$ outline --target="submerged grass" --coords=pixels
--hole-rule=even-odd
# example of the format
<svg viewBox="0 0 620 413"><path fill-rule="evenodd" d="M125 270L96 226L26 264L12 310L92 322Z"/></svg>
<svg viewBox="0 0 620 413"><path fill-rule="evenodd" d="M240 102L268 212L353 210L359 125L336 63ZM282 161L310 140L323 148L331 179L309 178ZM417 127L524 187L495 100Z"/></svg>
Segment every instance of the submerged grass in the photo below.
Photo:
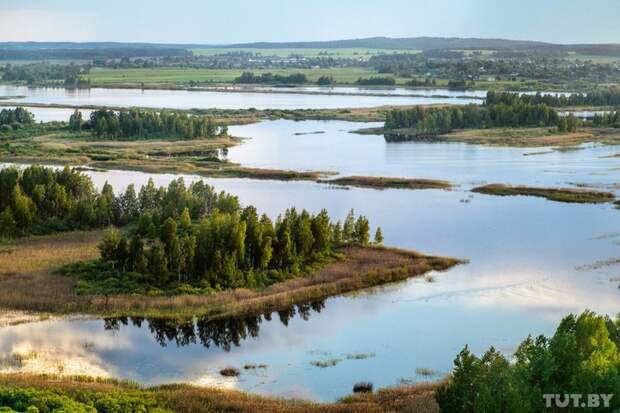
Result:
<svg viewBox="0 0 620 413"><path fill-rule="evenodd" d="M613 193L601 191L592 191L568 188L546 188L522 186L512 186L501 184L491 184L483 186L472 188L472 192L489 195L504 196L515 196L519 195L528 196L541 197L553 201L569 203L606 203L614 201L615 197Z"/></svg>
<svg viewBox="0 0 620 413"><path fill-rule="evenodd" d="M46 236L25 238L2 245L0 249L8 253L0 254L0 308L15 310L46 312L60 314L81 313L111 316L178 317L204 316L213 318L260 314L290 307L291 305L309 302L344 293L425 274L431 271L443 271L463 262L454 258L427 256L415 252L381 247L351 247L343 250L344 260L327 264L306 277L296 278L275 284L263 290L238 289L205 295L150 296L138 295L77 295L75 291L75 278L57 275L57 270L68 263L96 259L99 255L97 244L102 236L102 231L74 232Z"/></svg>

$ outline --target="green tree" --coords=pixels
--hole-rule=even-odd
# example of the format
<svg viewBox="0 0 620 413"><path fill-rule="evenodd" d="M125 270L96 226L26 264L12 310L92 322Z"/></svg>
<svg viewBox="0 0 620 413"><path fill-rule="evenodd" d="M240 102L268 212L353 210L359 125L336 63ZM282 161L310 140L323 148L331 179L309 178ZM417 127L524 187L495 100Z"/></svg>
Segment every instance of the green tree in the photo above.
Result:
<svg viewBox="0 0 620 413"><path fill-rule="evenodd" d="M377 245L382 245L384 240L384 238L380 227L377 227L374 237L374 243Z"/></svg>

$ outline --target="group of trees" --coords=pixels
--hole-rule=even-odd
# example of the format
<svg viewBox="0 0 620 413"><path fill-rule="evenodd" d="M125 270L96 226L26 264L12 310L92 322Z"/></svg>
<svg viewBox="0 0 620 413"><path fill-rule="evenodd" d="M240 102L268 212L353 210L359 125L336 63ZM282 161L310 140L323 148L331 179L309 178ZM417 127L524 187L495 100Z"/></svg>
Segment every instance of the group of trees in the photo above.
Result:
<svg viewBox="0 0 620 413"><path fill-rule="evenodd" d="M424 108L419 106L409 109L396 109L388 111L386 115L385 130L404 129L415 129L417 134L421 136L433 136L456 129L502 127L517 127L526 126L537 127L558 125L561 118L555 110L543 104L529 104L517 101L512 104L499 103L485 106L469 105L440 108Z"/></svg>
<svg viewBox="0 0 620 413"><path fill-rule="evenodd" d="M211 138L227 134L226 126L219 126L212 118L203 116L189 116L183 113L173 113L165 111L158 112L135 109L116 111L101 109L92 112L88 122L82 123L80 112L76 110L70 119L70 126L72 130L90 129L97 137L114 138L121 137L125 138L132 137L178 137L186 139Z"/></svg>
<svg viewBox="0 0 620 413"><path fill-rule="evenodd" d="M234 79L234 83L245 84L303 84L308 82L306 75L302 73L296 73L288 75L273 74L269 72L256 75L252 72L248 72L244 72L238 77Z"/></svg>
<svg viewBox="0 0 620 413"><path fill-rule="evenodd" d="M592 120L592 125L597 126L611 126L616 128L620 128L620 111L616 110L601 114L597 113L594 116Z"/></svg>
<svg viewBox="0 0 620 413"><path fill-rule="evenodd" d="M491 91L487 92L486 103L488 105L499 103L512 104L517 101L519 101L530 104L543 104L554 107L579 106L620 106L620 87L611 87L607 88L593 90L587 93L557 94L543 94L539 93L535 94L522 94L506 92L495 92Z"/></svg>
<svg viewBox="0 0 620 413"><path fill-rule="evenodd" d="M40 166L32 166L21 170L13 167L0 170L0 239L78 229L88 229L112 226L129 228L125 234L113 229L108 231L100 246L103 269L97 268L97 277L110 275L132 282L143 281L148 285L164 288L172 283L181 283L211 288L251 287L262 286L305 271L310 266L333 255L334 249L346 245L368 245L370 241L370 227L367 219L350 212L343 223L332 223L325 209L316 215L290 208L273 223L266 215L259 216L254 207L241 208L237 197L216 190L199 180L187 187L181 178L172 182L166 187L157 188L151 180L137 192L131 184L123 194L115 195L112 186L106 183L100 191L95 190L91 180L85 175L68 167L57 170ZM380 244L384 238L378 228L374 242Z"/></svg>
<svg viewBox="0 0 620 413"><path fill-rule="evenodd" d="M6 127L9 131L15 127L18 128L23 125L29 125L33 124L35 120L34 116L31 112L26 109L22 107L17 107L14 109L4 109L0 110L0 131Z"/></svg>
<svg viewBox="0 0 620 413"><path fill-rule="evenodd" d="M620 406L618 391L620 387L620 319L613 320L587 311L578 316L571 315L563 319L552 337L540 336L536 338L529 337L516 349L513 363L493 348L479 358L466 347L455 360L455 368L448 383L436 392L436 398L442 411L467 413L482 412L519 412L523 413L549 411L616 411ZM588 394L607 395L609 406L604 406L604 400L598 399L599 405L585 410L580 403L588 403ZM560 395L564 410L550 400L551 407L542 395ZM583 397L578 406L574 406L568 395L579 395Z"/></svg>
<svg viewBox="0 0 620 413"><path fill-rule="evenodd" d="M395 78L391 77L386 77L375 76L368 78L359 78L356 82L357 85L370 86L392 86L396 84Z"/></svg>
<svg viewBox="0 0 620 413"><path fill-rule="evenodd" d="M331 256L335 248L345 245L368 245L370 228L366 217L355 218L352 210L343 224L331 222L326 210L314 215L306 211L298 212L293 208L288 210L273 223L266 215L259 216L255 208L251 206L241 209L237 202L227 203L223 208L202 209L202 213L191 213L189 205L179 212L178 206L163 215L143 212L134 231L123 234L114 229L107 231L100 247L102 261L123 280L141 280L150 287L164 289L181 284L206 288L225 289L239 287L261 287L301 273L314 264ZM174 194L184 190L182 181L177 181L173 184ZM193 192L196 188L191 186L189 192Z"/></svg>
<svg viewBox="0 0 620 413"><path fill-rule="evenodd" d="M557 53L505 50L490 55L471 53L464 55L444 50L440 54L436 51L428 51L424 53L388 53L372 55L366 64L380 73L396 75L400 77L412 77L429 76L437 79L462 80L495 79L493 80L528 81L533 80L545 83L553 87L589 87L593 84L612 83L620 80L620 70L615 63L598 63L583 60L575 61Z"/></svg>
<svg viewBox="0 0 620 413"><path fill-rule="evenodd" d="M112 212L115 201L114 195L109 187L100 193L96 192L90 179L84 175L67 167L61 170L56 170L39 166L32 166L22 170L12 167L0 170L0 238L12 238L20 236L81 228L83 229L107 226L115 222Z"/></svg>
<svg viewBox="0 0 620 413"><path fill-rule="evenodd" d="M2 74L2 81L13 82L20 81L31 85L58 84L66 86L80 85L80 76L89 73L90 65L82 65L70 64L66 65L43 63L35 63L31 64L18 65L6 64Z"/></svg>

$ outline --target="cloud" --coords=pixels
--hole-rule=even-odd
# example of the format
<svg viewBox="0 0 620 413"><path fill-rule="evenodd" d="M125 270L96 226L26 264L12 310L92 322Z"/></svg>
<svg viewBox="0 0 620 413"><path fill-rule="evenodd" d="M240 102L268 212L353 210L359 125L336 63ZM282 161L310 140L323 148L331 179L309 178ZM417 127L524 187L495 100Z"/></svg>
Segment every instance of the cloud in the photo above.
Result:
<svg viewBox="0 0 620 413"><path fill-rule="evenodd" d="M96 25L93 25L94 17L91 13L67 11L58 12L54 11L37 9L17 9L15 10L2 10L0 14L0 41L66 41L95 39L97 34Z"/></svg>

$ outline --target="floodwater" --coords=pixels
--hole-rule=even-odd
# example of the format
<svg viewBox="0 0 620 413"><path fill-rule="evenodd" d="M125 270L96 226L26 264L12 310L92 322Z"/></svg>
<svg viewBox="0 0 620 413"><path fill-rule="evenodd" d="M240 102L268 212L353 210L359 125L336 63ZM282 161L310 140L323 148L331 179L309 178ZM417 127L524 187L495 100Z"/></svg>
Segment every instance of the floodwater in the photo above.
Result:
<svg viewBox="0 0 620 413"><path fill-rule="evenodd" d="M373 107L387 105L442 104L449 103L456 104L481 103L480 98L434 97L423 97L401 96L397 94L387 94L380 96L367 95L335 94L273 93L249 92L238 92L226 93L214 91L110 89L96 88L89 89L35 88L0 85L0 96L25 96L22 98L10 100L26 106L33 103L79 106L147 107L155 108L190 109L208 109L212 108L227 109L316 109Z"/></svg>
<svg viewBox="0 0 620 413"><path fill-rule="evenodd" d="M611 205L564 204L531 197L496 197L469 193L470 186L486 181L555 186L586 185L618 192L620 159L608 157L620 149L588 144L568 153L547 148L495 148L458 144L386 143L381 136L348 134L363 125L346 122L306 122L276 121L230 128L235 135L253 137L242 146L229 150L228 159L249 166L337 171L342 174L379 175L449 179L459 185L453 190L343 189L311 182L289 182L242 179L204 179L212 186L238 195L243 204L252 204L273 218L292 205L316 212L325 207L334 219L343 219L350 208L368 217L372 227L382 226L386 245L466 259L470 262L441 273L334 298L274 314L212 322L198 320L180 325L164 320L51 320L0 328L0 370L92 374L130 379L145 383L185 382L239 389L262 394L332 401L349 393L356 382L371 381L378 387L438 379L450 371L454 357L467 344L478 354L492 345L509 354L529 334L552 334L559 320L569 313L587 309L612 315L618 312L620 278L617 263L620 252L620 212ZM129 184L144 185L150 177L163 186L179 175L119 171L93 172L88 173L99 188L108 180L119 192ZM217 372L228 365L242 369L239 378L223 378ZM266 364L266 368L244 369L245 364ZM185 175L187 183L199 178Z"/></svg>
<svg viewBox="0 0 620 413"><path fill-rule="evenodd" d="M66 108L54 108L32 107L25 106L23 107L33 114L37 123L42 122L68 122L70 117L74 113L74 109ZM84 120L88 119L92 111L88 109L80 109ZM5 109L13 109L16 107L6 106L0 106L0 110Z"/></svg>

